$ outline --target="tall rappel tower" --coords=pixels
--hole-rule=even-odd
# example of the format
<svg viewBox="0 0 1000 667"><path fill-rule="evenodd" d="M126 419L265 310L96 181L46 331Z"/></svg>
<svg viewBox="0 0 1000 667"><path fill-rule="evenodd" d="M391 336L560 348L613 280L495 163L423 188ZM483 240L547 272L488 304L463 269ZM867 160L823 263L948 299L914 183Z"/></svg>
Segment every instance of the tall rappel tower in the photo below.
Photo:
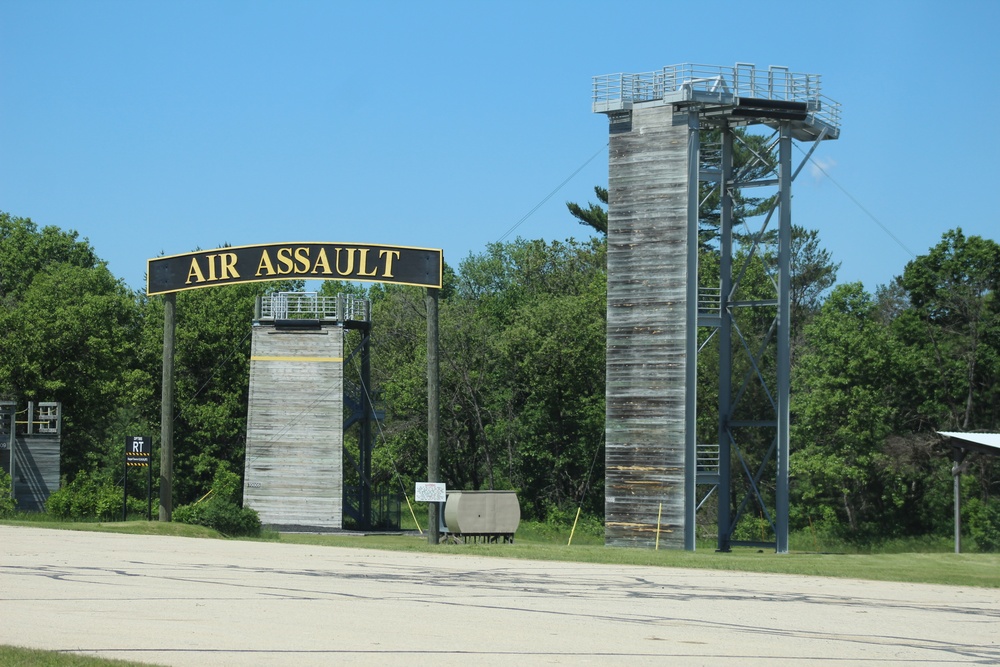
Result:
<svg viewBox="0 0 1000 667"><path fill-rule="evenodd" d="M622 546L664 546L694 550L697 507L715 493L718 505L718 549L729 550L740 519L748 513L766 520L767 532L752 543L772 545L778 552L788 551L788 498L791 281L791 184L821 142L839 137L840 105L822 95L819 75L794 73L783 67L760 68L739 62L733 67L681 64L646 73L597 76L593 82L593 111L609 116L609 160L606 457L606 544ZM699 443L697 424L713 397L697 397L698 355L709 345L718 345L717 441ZM735 235L734 196L750 188L768 204L763 215L739 223L749 227ZM748 295L743 287L749 267L756 261L770 272L774 295ZM712 196L718 197L718 237L710 242L699 236L699 209ZM699 259L705 251L718 256L719 277L710 284L699 271ZM738 325L747 309L755 309L764 331L745 331ZM793 143L806 144L800 164L793 166ZM763 140L747 142L748 132L763 134ZM734 167L736 153L749 158Z"/></svg>

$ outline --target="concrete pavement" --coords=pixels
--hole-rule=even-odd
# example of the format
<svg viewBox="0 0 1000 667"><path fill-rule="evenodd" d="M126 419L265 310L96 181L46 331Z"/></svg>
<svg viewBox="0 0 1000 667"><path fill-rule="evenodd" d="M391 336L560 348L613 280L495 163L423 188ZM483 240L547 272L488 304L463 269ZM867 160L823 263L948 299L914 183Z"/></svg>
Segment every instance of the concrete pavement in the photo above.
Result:
<svg viewBox="0 0 1000 667"><path fill-rule="evenodd" d="M816 663L843 665L976 664L1000 662L1000 590L664 568L531 561L252 542L109 534L0 526L0 643L167 665L328 665L336 661L351 664L462 665L475 664L598 664L763 665Z"/></svg>

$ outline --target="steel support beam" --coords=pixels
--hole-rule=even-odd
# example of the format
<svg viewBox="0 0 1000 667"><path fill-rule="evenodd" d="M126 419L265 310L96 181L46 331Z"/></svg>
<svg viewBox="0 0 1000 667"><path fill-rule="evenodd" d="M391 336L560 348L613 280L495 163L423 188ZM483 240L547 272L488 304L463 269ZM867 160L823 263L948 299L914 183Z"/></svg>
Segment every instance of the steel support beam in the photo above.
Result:
<svg viewBox="0 0 1000 667"><path fill-rule="evenodd" d="M779 155L779 248L778 315L776 380L777 384L777 432L775 513L776 553L788 553L789 509L789 467L790 391L791 269L791 217L792 145L791 126L789 122L782 122L780 128Z"/></svg>
<svg viewBox="0 0 1000 667"><path fill-rule="evenodd" d="M964 468L963 462L969 450L957 448L953 450L952 457L954 462L951 470L953 477L953 505L954 537L954 552L957 554L961 553L961 485L960 478Z"/></svg>
<svg viewBox="0 0 1000 667"><path fill-rule="evenodd" d="M732 520L731 440L729 432L732 414L732 311L730 304L733 299L732 263L733 237L733 203L731 190L733 177L733 136L729 125L724 123L722 130L720 200L720 286L721 300L719 338L719 389L718 393L719 409L718 440L719 444L719 487L717 521L718 551L730 552L730 538L732 530Z"/></svg>
<svg viewBox="0 0 1000 667"><path fill-rule="evenodd" d="M439 329L438 325L439 293L438 288L426 288L425 300L427 317L427 408L428 430L427 453L427 482L434 483L440 482L440 430L439 426L440 404L439 359ZM440 514L443 508L439 503L431 502L428 506L428 543L433 545L440 543Z"/></svg>
<svg viewBox="0 0 1000 667"><path fill-rule="evenodd" d="M696 546L697 486L697 367L698 345L698 300L699 208L700 122L698 113L690 113L688 117L688 187L687 220L687 299L685 354L685 440L684 444L685 478L684 486L685 506L684 550L694 551Z"/></svg>
<svg viewBox="0 0 1000 667"><path fill-rule="evenodd" d="M360 362L360 379L362 391L360 398L363 414L360 423L359 443L360 487L359 507L362 518L363 529L369 530L373 528L372 521L372 475L371 464L373 444L373 437L372 420L374 409L372 402L371 376L370 333L370 327L362 331L362 336Z"/></svg>
<svg viewBox="0 0 1000 667"><path fill-rule="evenodd" d="M720 202L720 284L722 300L719 334L719 414L718 431L720 451L718 525L718 551L728 551L734 543L731 537L751 497L767 518L775 534L775 548L778 553L787 553L789 501L788 486L790 373L791 183L794 176L791 166L792 137L789 123L783 123L779 130L777 143L778 161L774 175L750 182L741 181L733 170L734 132L728 124L722 126L721 170L724 184ZM764 182L779 185L773 205L740 267L734 276L733 206L732 193L736 190ZM778 247L775 285L777 298L749 302L737 300L736 295L749 264L759 254L759 246L771 221L776 216L778 225L777 235ZM733 318L736 308L772 307L776 309L776 317L753 350ZM751 473L738 449L737 428L769 428L775 434L772 444ZM737 419L737 408L755 378L774 411L773 418ZM760 489L760 480L773 460L775 475L775 504L773 513L766 507ZM738 389L734 389L734 336L738 337L749 367ZM733 455L739 458L749 491L737 503L733 502ZM763 360L773 345L775 356L774 375L764 372Z"/></svg>

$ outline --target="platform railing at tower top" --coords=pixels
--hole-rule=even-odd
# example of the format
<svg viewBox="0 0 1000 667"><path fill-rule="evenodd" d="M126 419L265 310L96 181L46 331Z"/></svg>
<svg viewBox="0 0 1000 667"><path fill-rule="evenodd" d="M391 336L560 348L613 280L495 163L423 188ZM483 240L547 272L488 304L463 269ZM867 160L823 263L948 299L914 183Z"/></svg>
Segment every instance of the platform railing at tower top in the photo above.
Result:
<svg viewBox="0 0 1000 667"><path fill-rule="evenodd" d="M34 420L35 432L42 434L59 434L61 430L61 403L57 402L39 402L37 415Z"/></svg>
<svg viewBox="0 0 1000 667"><path fill-rule="evenodd" d="M840 128L841 124L841 104L825 95L820 94L816 98L819 103L819 108L814 114L815 118L835 128Z"/></svg>
<svg viewBox="0 0 1000 667"><path fill-rule="evenodd" d="M668 66L654 72L612 74L593 77L593 101L595 110L603 111L624 102L637 103L661 100L672 93L688 90L725 96L803 102L808 104L813 118L835 128L840 128L841 105L821 93L821 75L790 72L787 68L778 66L760 69L751 64L739 63L734 67L685 63Z"/></svg>
<svg viewBox="0 0 1000 667"><path fill-rule="evenodd" d="M343 294L332 296L322 296L314 292L276 292L262 299L260 317L264 320L316 319L321 320L366 322L370 321L370 301L366 298Z"/></svg>

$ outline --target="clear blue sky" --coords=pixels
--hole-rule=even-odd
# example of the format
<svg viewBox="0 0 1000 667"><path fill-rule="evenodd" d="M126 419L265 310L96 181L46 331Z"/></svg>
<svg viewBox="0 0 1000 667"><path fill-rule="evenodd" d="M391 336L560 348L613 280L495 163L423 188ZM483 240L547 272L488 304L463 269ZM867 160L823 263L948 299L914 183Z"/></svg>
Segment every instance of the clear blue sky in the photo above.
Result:
<svg viewBox="0 0 1000 667"><path fill-rule="evenodd" d="M822 74L825 94L843 104L842 138L819 147L816 156L836 182L804 172L794 186L793 221L814 230L841 265L840 282L861 280L870 291L899 274L911 257L872 217L914 254L924 254L951 227L998 240L1000 65L1000 2L849 1L845 2L530 2L110 1L0 0L0 210L81 233L129 286L142 289L146 258L203 248L285 241L367 242L443 248L450 265L498 240L594 154L602 152L516 229L514 236L552 240L589 235L567 213L564 202L593 200L593 185L607 185L607 119L591 112L591 78L601 74L650 71L676 63L784 65L793 71Z"/></svg>

